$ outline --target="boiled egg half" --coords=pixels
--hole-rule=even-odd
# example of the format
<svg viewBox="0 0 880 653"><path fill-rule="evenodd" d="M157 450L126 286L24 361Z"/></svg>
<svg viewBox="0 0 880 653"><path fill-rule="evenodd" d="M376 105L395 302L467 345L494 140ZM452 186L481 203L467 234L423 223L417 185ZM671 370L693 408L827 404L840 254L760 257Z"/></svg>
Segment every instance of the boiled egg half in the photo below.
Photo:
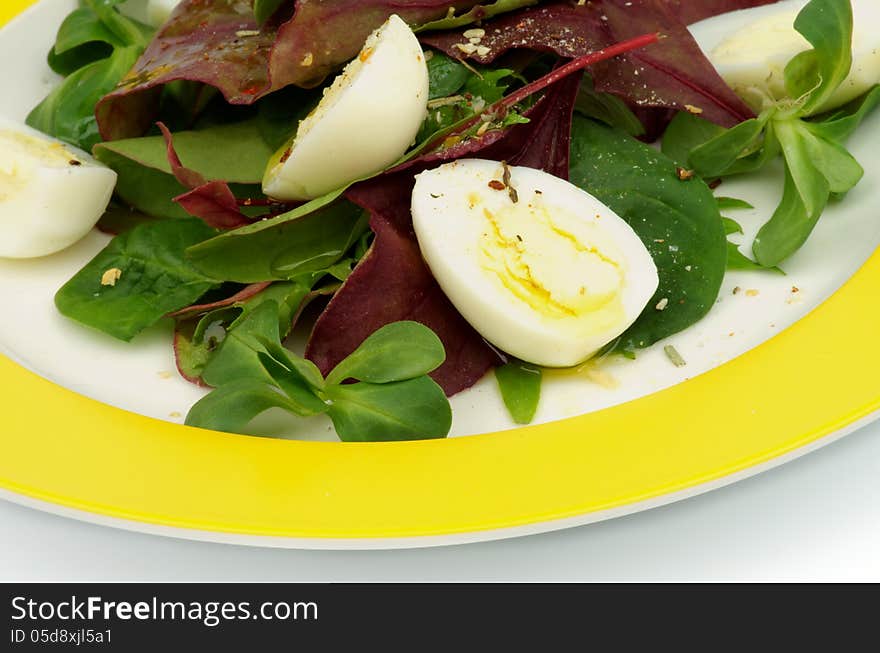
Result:
<svg viewBox="0 0 880 653"><path fill-rule="evenodd" d="M806 4L806 0L784 0L777 3L723 14L697 23L690 28L695 38L721 76L736 93L758 112L770 104L787 97L784 82L784 73L787 63L796 55L813 47L794 27L796 17ZM854 20L853 43L853 64L849 76L830 98L816 109L815 113L831 110L863 94L880 81L880 3L876 0L852 0Z"/></svg>
<svg viewBox="0 0 880 653"><path fill-rule="evenodd" d="M125 0L120 7L121 11L132 18L148 25L158 28L164 24L182 0Z"/></svg>
<svg viewBox="0 0 880 653"><path fill-rule="evenodd" d="M180 0L148 0L146 13L147 15L147 20L149 24L157 27L163 25L167 20L180 2Z"/></svg>
<svg viewBox="0 0 880 653"><path fill-rule="evenodd" d="M57 252L77 242L92 229L107 207L116 183L117 174L80 150L14 121L0 119L0 257L17 258L39 257Z"/></svg>
<svg viewBox="0 0 880 653"><path fill-rule="evenodd" d="M396 15L392 15L381 27L369 36L361 52L328 87L316 109L299 124L295 137L278 151L269 163L263 181L263 190L268 196L282 200L308 200L380 171L398 160L412 144L426 116L429 85L426 61L418 40L407 24Z"/></svg>
<svg viewBox="0 0 880 653"><path fill-rule="evenodd" d="M492 345L525 361L549 367L568 367L583 362L624 331L636 320L658 288L658 272L650 254L631 227L598 199L568 182L544 172L526 167L509 167L494 161L464 158L417 175L412 198L412 217L421 252L443 291L468 322Z"/></svg>

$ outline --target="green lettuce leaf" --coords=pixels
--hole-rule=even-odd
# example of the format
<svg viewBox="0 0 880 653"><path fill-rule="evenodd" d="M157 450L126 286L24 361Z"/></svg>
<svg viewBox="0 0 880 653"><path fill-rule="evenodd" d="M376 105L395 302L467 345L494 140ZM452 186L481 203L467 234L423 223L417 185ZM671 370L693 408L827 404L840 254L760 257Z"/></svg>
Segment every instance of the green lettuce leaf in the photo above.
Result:
<svg viewBox="0 0 880 653"><path fill-rule="evenodd" d="M63 315L122 340L127 341L168 314L190 305L219 282L195 269L183 256L187 247L211 237L216 232L198 220L164 220L140 225L115 238L91 261L58 291L55 297L56 306Z"/></svg>
<svg viewBox="0 0 880 653"><path fill-rule="evenodd" d="M714 305L725 273L727 254L725 230L716 201L706 184L698 178L681 180L674 162L650 147L619 131L575 115L572 132L571 159L571 181L597 197L630 224L649 250L658 268L660 284L657 292L643 313L622 337L616 348L627 350L643 348L690 326L702 318ZM664 311L654 307L664 298L668 301Z"/></svg>

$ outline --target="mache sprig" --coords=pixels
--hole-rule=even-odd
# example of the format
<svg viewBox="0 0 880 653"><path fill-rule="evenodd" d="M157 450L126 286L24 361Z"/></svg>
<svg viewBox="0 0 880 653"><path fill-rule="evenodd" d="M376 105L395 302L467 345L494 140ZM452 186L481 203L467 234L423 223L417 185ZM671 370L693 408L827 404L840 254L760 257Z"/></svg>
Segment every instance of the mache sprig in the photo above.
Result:
<svg viewBox="0 0 880 653"><path fill-rule="evenodd" d="M814 47L791 58L784 71L786 98L767 102L759 116L725 130L689 114L679 114L670 126L664 139L663 150L704 178L711 179L758 171L781 154L784 160L785 176L782 198L772 217L759 230L753 245L754 258L762 267L773 268L799 250L809 237L830 200L840 198L857 185L863 176L863 169L844 144L866 115L880 103L880 86L876 86L860 98L834 111L820 113L847 78L852 66L853 11L849 0L811 0L797 16L794 27Z"/></svg>

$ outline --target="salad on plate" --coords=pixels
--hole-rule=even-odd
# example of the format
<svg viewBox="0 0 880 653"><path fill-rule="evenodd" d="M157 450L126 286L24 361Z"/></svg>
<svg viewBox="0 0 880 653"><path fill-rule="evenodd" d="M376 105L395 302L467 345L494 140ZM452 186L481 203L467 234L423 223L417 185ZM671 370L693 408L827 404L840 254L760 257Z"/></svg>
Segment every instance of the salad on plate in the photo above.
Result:
<svg viewBox="0 0 880 653"><path fill-rule="evenodd" d="M864 175L845 143L880 100L880 38L869 29L879 10L870 0L716 0L692 4L671 0L497 0L493 2L426 0L206 0L160 1L83 0L61 25L47 62L64 80L28 115L27 124L0 121L0 258L40 257L67 248L96 226L114 239L57 292L55 306L68 318L124 342L170 317L178 371L206 391L185 418L193 426L240 433L265 410L282 409L294 419L326 414L344 442L445 438L453 420L448 399L492 374L514 422L533 421L547 369L576 368L597 357L638 357L639 351L661 342L671 366L687 363L666 339L700 321L714 307L727 270L776 275L809 238L828 203L843 201ZM728 214L751 205L723 194L725 178L764 170L778 176L779 202L747 251L727 238L743 230ZM738 26L705 52L694 37L705 19L730 13Z"/></svg>

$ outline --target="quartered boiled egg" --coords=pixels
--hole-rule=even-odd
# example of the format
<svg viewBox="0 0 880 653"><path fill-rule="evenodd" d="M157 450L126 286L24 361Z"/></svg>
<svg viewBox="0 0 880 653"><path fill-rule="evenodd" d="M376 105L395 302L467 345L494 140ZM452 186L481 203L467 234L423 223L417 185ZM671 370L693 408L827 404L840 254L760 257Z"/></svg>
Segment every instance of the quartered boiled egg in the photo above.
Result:
<svg viewBox="0 0 880 653"><path fill-rule="evenodd" d="M312 199L363 177L379 172L399 159L413 142L426 115L429 86L426 62L419 41L406 23L396 15L392 16L368 38L361 52L333 82L314 111L300 123L295 137L270 160L263 182L263 190L268 196L283 200L305 200Z"/></svg>
<svg viewBox="0 0 880 653"><path fill-rule="evenodd" d="M165 23L169 17L181 0L149 0L147 4L146 13L147 22L151 25L158 27Z"/></svg>
<svg viewBox="0 0 880 653"><path fill-rule="evenodd" d="M794 27L795 19L802 8L807 4L807 0L784 0L775 4L737 11L711 18L691 26L692 33L723 79L756 111L787 96L784 84L784 71L787 63L796 55L813 47ZM877 0L852 0L854 19L853 44L853 65L849 76L834 94L814 112L818 113L835 108L863 94L880 81L880 5Z"/></svg>
<svg viewBox="0 0 880 653"><path fill-rule="evenodd" d="M539 170L477 159L461 159L417 175L412 198L412 216L421 251L438 284L467 321L492 345L523 360L548 367L567 367L581 363L626 330L636 320L658 288L658 273L650 253L629 225L596 198L568 182Z"/></svg>
<svg viewBox="0 0 880 653"><path fill-rule="evenodd" d="M117 174L84 152L16 122L0 119L0 257L19 258L37 257L54 253L75 243L90 231L106 209L114 189Z"/></svg>
<svg viewBox="0 0 880 653"><path fill-rule="evenodd" d="M182 0L126 0L120 7L121 11L127 15L141 22L154 27L160 27L165 23Z"/></svg>

